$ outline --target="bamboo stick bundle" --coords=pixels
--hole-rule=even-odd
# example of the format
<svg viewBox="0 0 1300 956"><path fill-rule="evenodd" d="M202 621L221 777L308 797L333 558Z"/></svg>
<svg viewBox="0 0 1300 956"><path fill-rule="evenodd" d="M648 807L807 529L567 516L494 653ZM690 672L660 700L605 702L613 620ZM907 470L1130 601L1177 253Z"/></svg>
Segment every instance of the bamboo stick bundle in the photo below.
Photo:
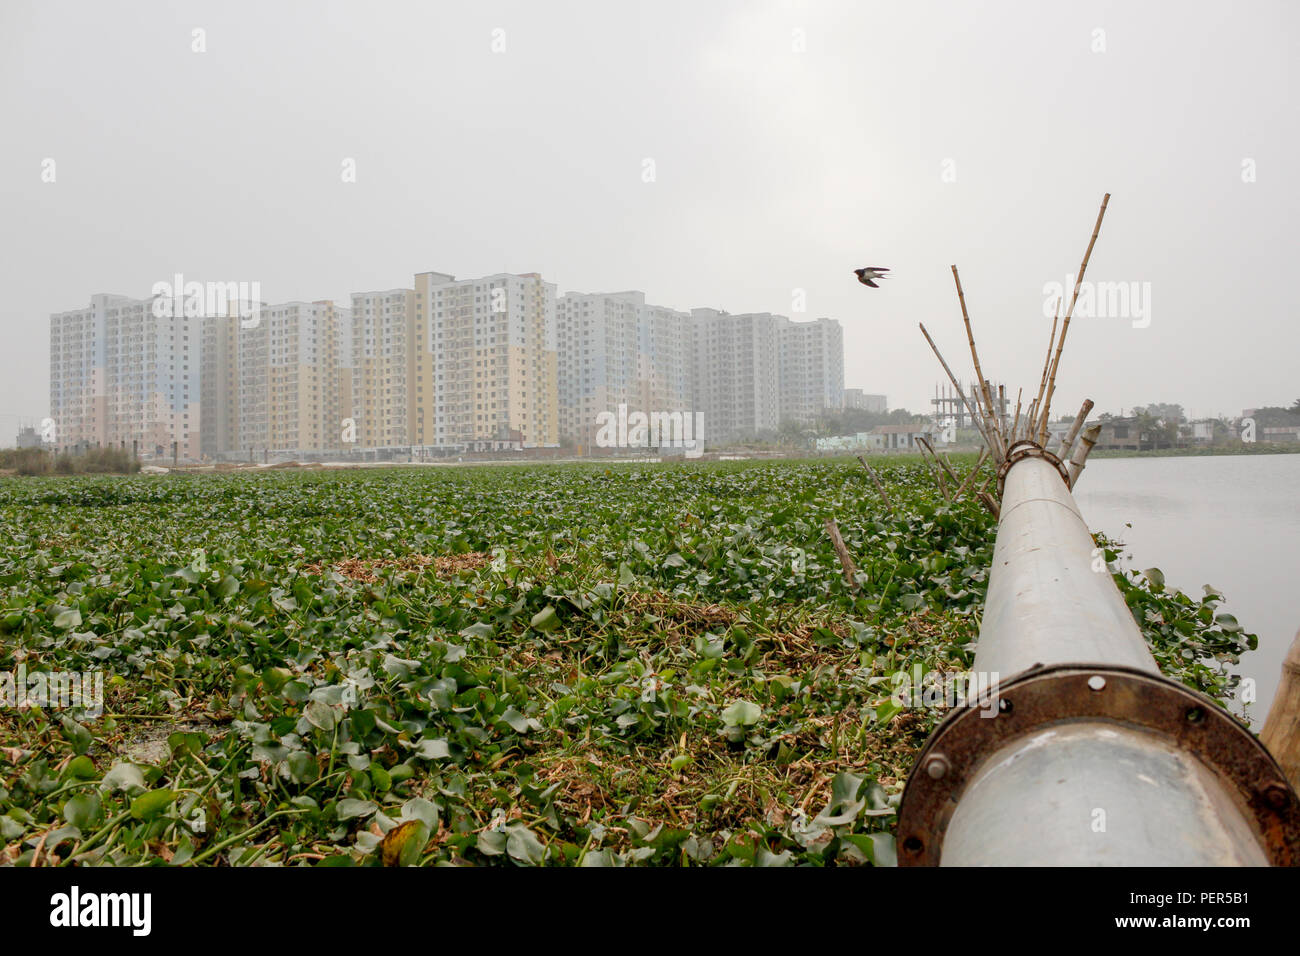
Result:
<svg viewBox="0 0 1300 956"><path fill-rule="evenodd" d="M1090 399L1086 399L1083 403L1077 416L1067 433L1063 438L1056 452L1057 457L1062 460L1067 460L1074 442L1079 431L1093 407L1094 403Z"/></svg>
<svg viewBox="0 0 1300 956"><path fill-rule="evenodd" d="M1059 364L1069 326L1087 267L1093 249L1105 214L1110 194L1105 193L1094 228L1079 269L1069 307L1063 321L1048 382L1044 406L1044 419L1040 427L1041 445L1045 440L1046 416L1050 414L1051 400L1053 396Z"/></svg>
<svg viewBox="0 0 1300 956"><path fill-rule="evenodd" d="M888 511L893 515L893 507L888 495L883 485L874 471L863 456L859 455L857 458L869 475L880 495Z"/></svg>
<svg viewBox="0 0 1300 956"><path fill-rule="evenodd" d="M825 527L841 565L846 586L852 591L858 591L859 587L856 577L857 569L848 550L845 545L835 519L827 517L825 521Z"/></svg>
<svg viewBox="0 0 1300 956"><path fill-rule="evenodd" d="M1078 442L1067 466L1071 489L1075 486L1085 466L1086 460L1101 431L1101 424L1096 424L1086 429L1079 437Z"/></svg>

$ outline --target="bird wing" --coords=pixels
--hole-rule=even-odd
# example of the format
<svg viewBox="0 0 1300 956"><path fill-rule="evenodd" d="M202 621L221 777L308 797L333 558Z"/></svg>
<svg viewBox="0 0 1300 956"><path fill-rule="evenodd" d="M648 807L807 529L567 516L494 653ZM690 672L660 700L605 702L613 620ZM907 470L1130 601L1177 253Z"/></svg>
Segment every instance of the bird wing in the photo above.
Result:
<svg viewBox="0 0 1300 956"><path fill-rule="evenodd" d="M880 288L877 284L869 278L863 277L861 280L864 284L873 288Z"/></svg>

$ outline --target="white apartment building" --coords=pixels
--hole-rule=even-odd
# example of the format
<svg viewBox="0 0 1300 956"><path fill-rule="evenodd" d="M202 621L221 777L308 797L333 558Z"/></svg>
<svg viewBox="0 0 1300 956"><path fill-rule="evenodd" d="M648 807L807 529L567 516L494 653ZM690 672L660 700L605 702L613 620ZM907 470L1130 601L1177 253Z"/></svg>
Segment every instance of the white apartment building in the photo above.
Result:
<svg viewBox="0 0 1300 956"><path fill-rule="evenodd" d="M705 433L711 441L722 441L750 437L762 432L774 431L779 425L779 363L777 327L782 318L769 313L733 315L716 309L692 309L692 359L695 409L703 415Z"/></svg>
<svg viewBox="0 0 1300 956"><path fill-rule="evenodd" d="M782 318L777 324L777 340L780 382L779 421L810 422L827 410L840 410L843 406L844 393L843 350L843 329L838 321L825 318L804 322L797 322Z"/></svg>
<svg viewBox="0 0 1300 956"><path fill-rule="evenodd" d="M870 412L883 413L887 411L887 395L865 393L864 389L852 387L844 389L843 398L843 405L844 409L864 410Z"/></svg>
<svg viewBox="0 0 1300 956"><path fill-rule="evenodd" d="M153 297L137 299L107 294L95 294L88 308L50 315L50 416L55 422L55 448L66 448L80 445L137 448L142 455L170 456L175 442L178 457L196 460L200 453L200 371L203 317L156 314Z"/></svg>
<svg viewBox="0 0 1300 956"><path fill-rule="evenodd" d="M326 300L314 302L290 302L262 306L258 324L238 330L239 449L268 456L291 457L343 449L344 419L350 416L340 393L340 324L351 324L350 312Z"/></svg>
<svg viewBox="0 0 1300 956"><path fill-rule="evenodd" d="M691 412L690 314L647 303L643 292L625 291L612 293L568 293L556 301L559 350L560 436L585 449L594 445L599 415L603 412L616 412L620 403L633 412Z"/></svg>
<svg viewBox="0 0 1300 956"><path fill-rule="evenodd" d="M410 386L411 445L476 451L557 446L559 442L558 361L556 287L536 274L497 274L475 279L458 280L446 273L430 272L416 274L413 304Z"/></svg>
<svg viewBox="0 0 1300 956"><path fill-rule="evenodd" d="M408 384L414 359L412 333L415 310L415 292L411 289L391 289L384 291L353 293L351 313L352 415L356 429L355 447L369 449L407 447L411 446Z"/></svg>

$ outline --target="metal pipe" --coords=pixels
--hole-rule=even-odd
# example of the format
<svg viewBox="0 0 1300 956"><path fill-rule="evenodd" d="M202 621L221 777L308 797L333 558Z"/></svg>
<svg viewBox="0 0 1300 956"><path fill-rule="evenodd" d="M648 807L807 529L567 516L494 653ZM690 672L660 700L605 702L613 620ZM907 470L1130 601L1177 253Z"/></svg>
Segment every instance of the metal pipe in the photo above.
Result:
<svg viewBox="0 0 1300 956"><path fill-rule="evenodd" d="M904 865L1073 865L1218 866L1300 863L1300 805L1281 770L1254 736L1210 700L1162 676L1072 497L1059 460L1037 453L1013 454L1005 470L997 539L973 670L978 684L991 687L991 696L949 713L927 742L907 783L899 815L899 862Z"/></svg>
<svg viewBox="0 0 1300 956"><path fill-rule="evenodd" d="M998 674L1004 680L1034 666L1083 661L1109 663L1158 673L1158 668L1129 609L1112 580L1087 527L1058 469L1042 457L1029 457L1015 463L1005 476L998 533L974 665L976 673Z"/></svg>
<svg viewBox="0 0 1300 956"><path fill-rule="evenodd" d="M1264 866L1269 862L1243 815L1233 804L1221 781L1193 756L1150 734L1106 723L1079 722L1029 735L993 753L967 786L948 827L941 858L943 866L1048 866L1059 865ZM998 834L1017 834L1015 839L997 839Z"/></svg>

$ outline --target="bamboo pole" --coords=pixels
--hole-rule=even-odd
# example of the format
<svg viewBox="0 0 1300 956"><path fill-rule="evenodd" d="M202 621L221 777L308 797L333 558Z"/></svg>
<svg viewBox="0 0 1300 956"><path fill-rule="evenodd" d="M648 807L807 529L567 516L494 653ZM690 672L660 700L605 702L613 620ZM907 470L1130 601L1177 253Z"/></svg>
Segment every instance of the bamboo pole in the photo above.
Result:
<svg viewBox="0 0 1300 956"><path fill-rule="evenodd" d="M981 448L976 464L968 475L961 483L954 495L954 498L960 498L965 491L967 487L973 480L988 457L988 448Z"/></svg>
<svg viewBox="0 0 1300 956"><path fill-rule="evenodd" d="M979 498L989 512L994 516L995 520L1000 520L1000 508L996 500L988 493L981 490L978 494Z"/></svg>
<svg viewBox="0 0 1300 956"><path fill-rule="evenodd" d="M1045 390L1051 362L1052 349L1055 342L1057 328L1060 317L1060 308L1061 300L1058 296L1055 308L1055 314L1040 381L1040 386L1037 396L1032 404L1037 414L1042 408L1042 401ZM1039 423L1036 417L1031 416L1030 427L1031 437L1040 434ZM1045 444L1045 438L1037 438L1040 447Z"/></svg>
<svg viewBox="0 0 1300 956"><path fill-rule="evenodd" d="M1086 465L1086 460L1101 431L1101 424L1096 424L1088 428L1079 436L1078 443L1067 466L1070 482L1070 487L1073 489Z"/></svg>
<svg viewBox="0 0 1300 956"><path fill-rule="evenodd" d="M1100 230L1110 196L1107 192L1103 198L1093 232L1084 254L1076 280L1070 304L1063 321L1049 377L1043 414L1049 414L1062 352L1069 326L1089 260Z"/></svg>
<svg viewBox="0 0 1300 956"><path fill-rule="evenodd" d="M994 419L992 397L988 388L988 384L983 375L973 335L972 328L964 298L964 294L957 267L954 263L951 268L953 274L963 318L977 378L981 386L985 405L985 414L990 419Z"/></svg>
<svg viewBox="0 0 1300 956"><path fill-rule="evenodd" d="M828 517L825 521L825 527L841 565L846 586L852 591L859 591L859 586L855 576L857 570L850 554L843 540L835 520Z"/></svg>
<svg viewBox="0 0 1300 956"><path fill-rule="evenodd" d="M931 467L941 492L946 500L951 500L949 489L944 477L944 470L956 481L955 475L939 460L938 456L929 442L924 436L918 436L918 442L934 461L936 467Z"/></svg>
<svg viewBox="0 0 1300 956"><path fill-rule="evenodd" d="M1272 754L1293 787L1300 789L1300 631L1296 636L1282 664L1281 678L1260 736L1261 741Z"/></svg>
<svg viewBox="0 0 1300 956"><path fill-rule="evenodd" d="M1077 416L1067 433L1063 438L1056 452L1056 456L1063 461L1067 460L1072 446L1079 431L1093 407L1093 401L1087 398L1083 403Z"/></svg>
<svg viewBox="0 0 1300 956"><path fill-rule="evenodd" d="M1014 419L1010 433L1013 441L1017 439L1021 420L1021 401L1023 388L1018 390Z"/></svg>
<svg viewBox="0 0 1300 956"><path fill-rule="evenodd" d="M863 456L859 455L857 458L869 475L880 495L886 507L892 515L893 510L891 501L876 473L867 462Z"/></svg>
<svg viewBox="0 0 1300 956"><path fill-rule="evenodd" d="M957 392L968 412L972 420L991 452L996 451L981 417L967 398L956 378L926 329L923 323L918 323L919 327Z"/></svg>

